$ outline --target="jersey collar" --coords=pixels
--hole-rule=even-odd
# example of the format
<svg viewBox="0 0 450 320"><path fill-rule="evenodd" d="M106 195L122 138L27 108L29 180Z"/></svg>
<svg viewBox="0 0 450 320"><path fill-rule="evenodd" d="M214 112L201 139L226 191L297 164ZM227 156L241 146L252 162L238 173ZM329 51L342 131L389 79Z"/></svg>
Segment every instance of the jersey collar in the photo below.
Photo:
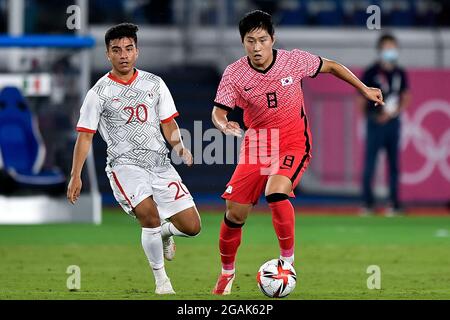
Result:
<svg viewBox="0 0 450 320"><path fill-rule="evenodd" d="M252 65L249 57L247 57L247 60L250 67L256 71L260 73L266 74L271 69L274 64L276 60L277 54L277 50L275 49L273 49L273 59L271 63L266 69L262 70L256 68Z"/></svg>
<svg viewBox="0 0 450 320"><path fill-rule="evenodd" d="M120 79L115 76L110 72L108 74L108 78L109 78L114 81L123 85L129 85L137 78L138 74L138 71L135 67L134 69L134 73L132 77L126 82Z"/></svg>

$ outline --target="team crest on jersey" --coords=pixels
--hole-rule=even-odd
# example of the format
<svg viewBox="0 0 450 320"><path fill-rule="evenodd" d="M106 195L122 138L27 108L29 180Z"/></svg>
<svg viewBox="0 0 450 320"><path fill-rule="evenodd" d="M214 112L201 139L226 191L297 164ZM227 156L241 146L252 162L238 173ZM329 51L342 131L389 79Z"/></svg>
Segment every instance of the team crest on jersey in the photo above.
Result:
<svg viewBox="0 0 450 320"><path fill-rule="evenodd" d="M153 92L151 92L147 94L145 98L145 100L149 103L150 107L153 103L155 96Z"/></svg>
<svg viewBox="0 0 450 320"><path fill-rule="evenodd" d="M291 85L293 82L293 78L291 76L281 79L281 83L283 87L289 85Z"/></svg>
<svg viewBox="0 0 450 320"><path fill-rule="evenodd" d="M225 192L229 194L233 193L232 192L233 187L232 186L228 186Z"/></svg>

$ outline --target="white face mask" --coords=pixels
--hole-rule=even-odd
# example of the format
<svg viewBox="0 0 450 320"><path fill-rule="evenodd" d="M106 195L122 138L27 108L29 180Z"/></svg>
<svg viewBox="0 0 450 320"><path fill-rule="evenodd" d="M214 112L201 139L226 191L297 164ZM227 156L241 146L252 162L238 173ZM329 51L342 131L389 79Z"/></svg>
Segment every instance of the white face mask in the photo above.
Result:
<svg viewBox="0 0 450 320"><path fill-rule="evenodd" d="M381 51L380 56L382 61L389 63L396 63L397 59L398 61L399 54L397 49L393 48L389 49L385 49Z"/></svg>

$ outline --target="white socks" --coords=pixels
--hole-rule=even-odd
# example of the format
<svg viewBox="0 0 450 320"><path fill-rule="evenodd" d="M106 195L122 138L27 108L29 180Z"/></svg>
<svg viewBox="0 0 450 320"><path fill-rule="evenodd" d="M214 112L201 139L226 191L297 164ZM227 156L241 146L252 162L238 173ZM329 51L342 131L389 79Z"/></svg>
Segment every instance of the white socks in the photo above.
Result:
<svg viewBox="0 0 450 320"><path fill-rule="evenodd" d="M162 240L170 237L171 236L177 236L188 237L190 236L180 231L170 222L163 222L162 220L162 224L160 227L152 228L142 228L142 235L141 239L143 248L151 267L157 284L163 282L168 277L165 271L164 264L163 245Z"/></svg>
<svg viewBox="0 0 450 320"><path fill-rule="evenodd" d="M142 246L147 257L153 272L156 282L160 283L167 278L164 266L163 247L161 235L161 227L154 228L142 228L142 237L141 235Z"/></svg>
<svg viewBox="0 0 450 320"><path fill-rule="evenodd" d="M174 226L172 222L162 222L161 227L161 237L164 239L169 238L167 237L174 236L188 237L190 236L180 231Z"/></svg>
<svg viewBox="0 0 450 320"><path fill-rule="evenodd" d="M285 257L280 255L280 259L289 263L292 265L293 265L294 261L294 255L293 255L289 257Z"/></svg>

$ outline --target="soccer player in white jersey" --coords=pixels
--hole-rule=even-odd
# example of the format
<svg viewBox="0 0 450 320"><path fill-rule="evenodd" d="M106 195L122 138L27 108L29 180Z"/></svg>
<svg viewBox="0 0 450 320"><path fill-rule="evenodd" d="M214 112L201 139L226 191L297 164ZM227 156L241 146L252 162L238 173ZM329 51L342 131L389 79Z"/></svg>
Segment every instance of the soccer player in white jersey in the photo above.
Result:
<svg viewBox="0 0 450 320"><path fill-rule="evenodd" d="M164 137L188 166L192 166L193 160L190 151L184 147L178 125L174 118L178 115L173 99L164 81L159 76L134 68L140 51L137 47L137 26L129 23L122 23L111 28L105 33L106 55L113 69L97 81L87 94L80 111L80 116L77 126L78 136L74 150L71 178L68 187L67 198L73 205L79 197L82 185L81 171L91 145L94 134L98 130L107 144L107 163L106 170L115 198L125 211L137 219L142 227L142 246L150 264L155 278L157 294L175 294L164 267L164 257L168 260L172 260L175 252L175 245L172 236L192 237L198 234L201 228L201 221L191 195L175 169L171 165Z"/></svg>

